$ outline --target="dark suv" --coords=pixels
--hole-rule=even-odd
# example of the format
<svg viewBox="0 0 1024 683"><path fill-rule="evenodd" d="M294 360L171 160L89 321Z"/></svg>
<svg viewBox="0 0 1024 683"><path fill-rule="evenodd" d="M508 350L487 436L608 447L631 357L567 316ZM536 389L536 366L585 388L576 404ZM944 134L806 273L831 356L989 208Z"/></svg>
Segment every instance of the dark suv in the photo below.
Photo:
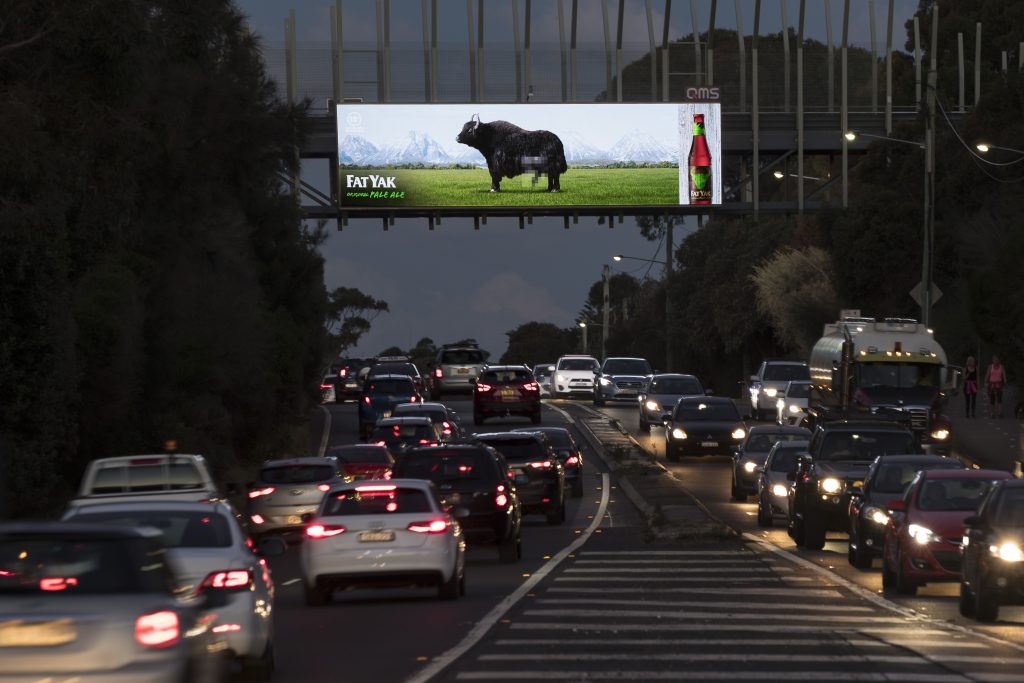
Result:
<svg viewBox="0 0 1024 683"><path fill-rule="evenodd" d="M514 482L525 514L533 512L545 514L548 524L559 524L566 519L565 500L565 476L564 467L554 450L547 435L537 432L500 432L475 435L475 439L494 448L503 455L515 477Z"/></svg>
<svg viewBox="0 0 1024 683"><path fill-rule="evenodd" d="M799 546L815 550L823 548L827 531L847 531L849 527L849 507L851 492L860 490L871 464L877 456L888 454L904 454L921 453L913 432L896 422L844 420L817 424L808 446L808 455L800 457L789 494L789 534Z"/></svg>
<svg viewBox="0 0 1024 683"><path fill-rule="evenodd" d="M450 444L437 447L411 448L405 452L392 470L395 478L425 479L434 482L441 494L443 506L459 521L468 544L496 544L501 562L516 562L521 556L521 508L514 479L508 464L499 452L485 444Z"/></svg>
<svg viewBox="0 0 1024 683"><path fill-rule="evenodd" d="M517 415L529 417L533 424L541 424L541 412L540 389L530 369L521 365L503 365L501 366L488 366L482 370L476 382L473 397L474 424L481 425L485 419L492 417Z"/></svg>
<svg viewBox="0 0 1024 683"><path fill-rule="evenodd" d="M985 622L996 621L1001 605L1024 605L1024 518L1024 480L1011 479L996 482L980 505L977 514L965 520L965 538L961 550L963 556L960 592L960 614Z"/></svg>

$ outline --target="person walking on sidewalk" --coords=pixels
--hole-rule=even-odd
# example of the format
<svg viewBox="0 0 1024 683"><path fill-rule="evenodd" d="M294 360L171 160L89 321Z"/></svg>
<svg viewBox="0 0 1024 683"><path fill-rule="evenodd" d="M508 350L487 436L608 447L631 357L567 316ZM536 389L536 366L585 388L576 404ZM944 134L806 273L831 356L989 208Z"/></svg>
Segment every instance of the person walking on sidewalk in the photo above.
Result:
<svg viewBox="0 0 1024 683"><path fill-rule="evenodd" d="M992 411L992 417L997 418L1002 418L1003 387L1006 381L1006 371L998 357L994 355L986 371L985 380L989 396L989 401Z"/></svg>
<svg viewBox="0 0 1024 683"><path fill-rule="evenodd" d="M978 373L976 361L973 356L968 356L966 360L964 372L964 391L966 414L966 418L972 418L976 416L976 405L978 389Z"/></svg>

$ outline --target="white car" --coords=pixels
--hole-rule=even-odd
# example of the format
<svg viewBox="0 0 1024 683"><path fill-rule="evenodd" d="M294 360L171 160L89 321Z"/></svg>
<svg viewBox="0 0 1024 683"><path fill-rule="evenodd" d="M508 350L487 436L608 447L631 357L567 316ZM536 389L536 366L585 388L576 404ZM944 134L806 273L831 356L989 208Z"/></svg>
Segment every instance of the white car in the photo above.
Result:
<svg viewBox="0 0 1024 683"><path fill-rule="evenodd" d="M778 399L784 391L788 382L793 381L810 381L809 371L807 363L796 361L769 360L762 362L757 373L751 376L748 387L752 416L755 420L770 421L776 418L778 406Z"/></svg>
<svg viewBox="0 0 1024 683"><path fill-rule="evenodd" d="M267 680L274 670L273 626L274 587L267 561L250 545L251 541L239 525L231 508L223 503L160 501L129 503L98 504L69 511L63 520L77 523L154 528L161 532L168 557L183 593L217 592L219 603L211 630L222 637L230 653L237 657L246 676ZM276 554L285 551L281 540L264 542L268 553Z"/></svg>
<svg viewBox="0 0 1024 683"><path fill-rule="evenodd" d="M112 457L95 459L87 465L77 496L69 502L69 510L90 505L161 500L204 501L215 501L224 499L214 482L205 458L200 454L152 454ZM234 494L234 486L228 485L227 495Z"/></svg>
<svg viewBox="0 0 1024 683"><path fill-rule="evenodd" d="M789 381L776 402L778 412L777 421L782 424L801 425L808 414L809 398L811 381Z"/></svg>
<svg viewBox="0 0 1024 683"><path fill-rule="evenodd" d="M573 395L582 395L588 398L592 398L594 394L595 379L601 365L594 357L583 355L567 355L559 358L555 368L551 391L553 398L567 398Z"/></svg>
<svg viewBox="0 0 1024 683"><path fill-rule="evenodd" d="M464 593L465 542L460 524L442 509L437 488L432 482L416 479L395 479L391 480L364 480L336 487L325 496L317 513L308 523L300 557L307 604L313 606L327 604L335 590L359 586L437 586L440 599L455 599Z"/></svg>

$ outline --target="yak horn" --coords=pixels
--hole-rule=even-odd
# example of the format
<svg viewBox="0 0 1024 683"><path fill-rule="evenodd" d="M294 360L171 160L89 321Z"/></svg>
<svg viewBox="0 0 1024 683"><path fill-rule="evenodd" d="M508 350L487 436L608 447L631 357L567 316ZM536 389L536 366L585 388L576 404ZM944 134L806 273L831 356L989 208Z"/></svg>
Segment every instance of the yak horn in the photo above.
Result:
<svg viewBox="0 0 1024 683"><path fill-rule="evenodd" d="M475 114L473 115L473 119L475 122L474 129L480 126L480 119L479 114Z"/></svg>

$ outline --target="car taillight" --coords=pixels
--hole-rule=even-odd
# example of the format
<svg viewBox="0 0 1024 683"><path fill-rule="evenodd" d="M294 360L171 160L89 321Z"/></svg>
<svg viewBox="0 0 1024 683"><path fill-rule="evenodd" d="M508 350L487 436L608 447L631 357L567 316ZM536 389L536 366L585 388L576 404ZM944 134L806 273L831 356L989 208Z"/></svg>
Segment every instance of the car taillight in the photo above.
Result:
<svg viewBox="0 0 1024 683"><path fill-rule="evenodd" d="M575 465L579 463L579 457L575 455L574 455L567 457L566 464L571 465Z"/></svg>
<svg viewBox="0 0 1024 683"><path fill-rule="evenodd" d="M420 439L418 443L421 445L432 446L436 446L440 445L435 441L432 441L427 439Z"/></svg>
<svg viewBox="0 0 1024 683"><path fill-rule="evenodd" d="M448 528L450 524L449 520L439 519L428 521L410 523L406 528L410 531L418 533L437 534L444 533Z"/></svg>
<svg viewBox="0 0 1024 683"><path fill-rule="evenodd" d="M441 368L437 368L434 372L436 378L442 378L443 373Z"/></svg>
<svg viewBox="0 0 1024 683"><path fill-rule="evenodd" d="M477 391L482 392L487 392L492 390L493 388L492 386L484 383L478 383L476 386Z"/></svg>
<svg viewBox="0 0 1024 683"><path fill-rule="evenodd" d="M382 446L386 446L386 442L382 440L375 442L371 445Z"/></svg>
<svg viewBox="0 0 1024 683"><path fill-rule="evenodd" d="M390 480L392 477L392 473L390 469L386 469L382 477L382 478L386 480Z"/></svg>
<svg viewBox="0 0 1024 683"><path fill-rule="evenodd" d="M248 498L253 499L263 496L269 495L275 492L275 487L270 486L260 489L253 489L248 492Z"/></svg>
<svg viewBox="0 0 1024 683"><path fill-rule="evenodd" d="M344 526L336 525L315 524L307 527L305 533L308 538L313 539L318 539L336 536L345 532L346 530Z"/></svg>
<svg viewBox="0 0 1024 683"><path fill-rule="evenodd" d="M410 397L409 402L412 403L416 403L418 399L419 398L415 395L414 395Z"/></svg>
<svg viewBox="0 0 1024 683"><path fill-rule="evenodd" d="M343 378L347 377L348 372L348 368L342 368L339 372L339 377Z"/></svg>
<svg viewBox="0 0 1024 683"><path fill-rule="evenodd" d="M362 401L367 405L371 405L371 400L369 396L363 396Z"/></svg>
<svg viewBox="0 0 1024 683"><path fill-rule="evenodd" d="M535 382L530 382L523 385L523 389L530 391L539 391L539 385Z"/></svg>
<svg viewBox="0 0 1024 683"><path fill-rule="evenodd" d="M332 385L330 384L326 384L322 383L320 386L321 390L323 390L331 388Z"/></svg>
<svg viewBox="0 0 1024 683"><path fill-rule="evenodd" d="M505 492L505 485L498 485L496 489L495 504L499 507L505 507L508 502L508 497Z"/></svg>
<svg viewBox="0 0 1024 683"><path fill-rule="evenodd" d="M261 525L265 523L265 519L261 515L257 514L251 515L251 522L257 525Z"/></svg>
<svg viewBox="0 0 1024 683"><path fill-rule="evenodd" d="M325 483L323 484L319 484L317 487L318 490L322 492L326 492L330 490L330 485Z"/></svg>
<svg viewBox="0 0 1024 683"><path fill-rule="evenodd" d="M180 635L179 619L177 613L168 610L138 616L135 623L135 638L138 643L146 647L155 648L167 648L178 642Z"/></svg>
<svg viewBox="0 0 1024 683"><path fill-rule="evenodd" d="M250 586L252 582L252 576L249 570L223 570L210 573L199 586L200 591L211 589L229 591L238 591L247 590Z"/></svg>
<svg viewBox="0 0 1024 683"><path fill-rule="evenodd" d="M548 460L544 461L538 462L533 462L529 463L529 466L536 469L544 469L551 468L553 465L552 461Z"/></svg>

